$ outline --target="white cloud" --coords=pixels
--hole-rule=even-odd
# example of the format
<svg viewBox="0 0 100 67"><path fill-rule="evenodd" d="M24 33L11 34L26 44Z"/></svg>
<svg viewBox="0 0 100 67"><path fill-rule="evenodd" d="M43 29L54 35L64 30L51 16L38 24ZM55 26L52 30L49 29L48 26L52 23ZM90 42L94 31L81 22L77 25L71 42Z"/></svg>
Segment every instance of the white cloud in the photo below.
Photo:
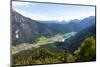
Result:
<svg viewBox="0 0 100 67"><path fill-rule="evenodd" d="M16 11L22 15L26 17L30 18L34 20L48 20L51 19L47 16L40 14L29 13L25 11L16 9L14 10Z"/></svg>
<svg viewBox="0 0 100 67"><path fill-rule="evenodd" d="M18 6L24 5L28 5L30 3L28 2L21 2L13 1L12 3L15 5L20 5Z"/></svg>
<svg viewBox="0 0 100 67"><path fill-rule="evenodd" d="M32 18L30 19L39 20L48 20L50 19L46 16L41 14L32 14L34 13L30 14L32 13L29 14L26 16Z"/></svg>
<svg viewBox="0 0 100 67"><path fill-rule="evenodd" d="M31 5L32 6L37 4L37 3L25 2L23 2L13 1L12 4L13 7L22 7L20 6L29 7Z"/></svg>
<svg viewBox="0 0 100 67"><path fill-rule="evenodd" d="M74 19L83 19L83 18L91 16L91 13L87 15L83 14L82 13L80 17L80 15L78 16L72 15L74 16L70 15L72 16L65 16L67 15L63 16L59 16L53 17L54 16L51 17L46 15L40 14L35 14L37 13L33 14L35 13L30 13L22 10L18 10L16 9L14 10L26 17L30 18L34 20L53 20L64 21L62 20L68 21ZM95 16L94 14L93 16Z"/></svg>

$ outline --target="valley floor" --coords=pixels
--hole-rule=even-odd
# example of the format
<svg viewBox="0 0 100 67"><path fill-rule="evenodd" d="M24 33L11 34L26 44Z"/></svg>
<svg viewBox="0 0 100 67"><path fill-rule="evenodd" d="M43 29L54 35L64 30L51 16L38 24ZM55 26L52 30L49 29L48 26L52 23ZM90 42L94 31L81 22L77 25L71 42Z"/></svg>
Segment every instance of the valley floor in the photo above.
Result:
<svg viewBox="0 0 100 67"><path fill-rule="evenodd" d="M51 43L59 42L63 42L67 39L75 35L77 33L75 32L69 32L71 33L62 34L58 34L51 37L47 38L43 36L36 40L38 41L34 42L32 43L34 44L25 43L19 44L16 46L12 46L12 54L15 54L19 52L24 50L28 50L32 48L38 48L42 45L45 45Z"/></svg>

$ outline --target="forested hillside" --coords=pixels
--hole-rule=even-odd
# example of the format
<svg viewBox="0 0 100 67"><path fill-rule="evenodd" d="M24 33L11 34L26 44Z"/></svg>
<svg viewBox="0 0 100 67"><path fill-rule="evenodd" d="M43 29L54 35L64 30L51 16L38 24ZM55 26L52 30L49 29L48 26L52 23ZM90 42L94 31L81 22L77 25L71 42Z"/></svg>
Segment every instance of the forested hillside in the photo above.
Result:
<svg viewBox="0 0 100 67"><path fill-rule="evenodd" d="M74 54L70 53L68 49L64 48L66 49L61 50L57 48L54 44L49 44L45 46L40 47L40 48L28 50L23 51L14 55L13 54L14 63L12 64L19 65L26 65L30 64L28 65L33 64L44 64L59 63L64 63L75 62L79 62L84 61L82 62L89 61L95 61L96 59L96 49L95 38L91 36L92 37L88 37L85 39L83 41L80 45L77 50L76 49Z"/></svg>
<svg viewBox="0 0 100 67"><path fill-rule="evenodd" d="M73 53L80 45L85 38L92 36L95 38L96 38L96 29L95 31L96 27L94 24L82 30L73 37L72 37L68 39L63 43L59 43L62 45L57 44L58 49L59 48L63 48L67 47L70 51L71 52Z"/></svg>

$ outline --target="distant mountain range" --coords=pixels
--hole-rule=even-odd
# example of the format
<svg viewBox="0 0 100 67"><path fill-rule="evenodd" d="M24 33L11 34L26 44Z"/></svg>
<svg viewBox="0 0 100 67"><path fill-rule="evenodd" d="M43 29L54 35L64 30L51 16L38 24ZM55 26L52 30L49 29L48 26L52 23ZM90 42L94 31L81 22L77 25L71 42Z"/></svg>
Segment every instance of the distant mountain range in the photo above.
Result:
<svg viewBox="0 0 100 67"><path fill-rule="evenodd" d="M79 31L80 31L80 30L85 28L91 25L95 24L95 16L89 16L91 17L87 17L81 20L75 19L68 21L39 21L39 22L47 24L50 28L52 28L59 33L59 32L64 33L65 32L76 31L74 32Z"/></svg>
<svg viewBox="0 0 100 67"><path fill-rule="evenodd" d="M26 42L31 43L39 37L42 36L50 36L58 34L63 34L65 33L74 31L77 32L81 31L82 29L86 29L85 28L95 24L95 16L91 16L83 19L84 20L79 20L75 19L74 21L74 19L70 21L66 22L67 21L63 21L59 23L59 21L41 21L35 20L25 17L22 15L13 10L12 11L12 29L11 27L12 31L12 41L13 45L16 45L17 44Z"/></svg>

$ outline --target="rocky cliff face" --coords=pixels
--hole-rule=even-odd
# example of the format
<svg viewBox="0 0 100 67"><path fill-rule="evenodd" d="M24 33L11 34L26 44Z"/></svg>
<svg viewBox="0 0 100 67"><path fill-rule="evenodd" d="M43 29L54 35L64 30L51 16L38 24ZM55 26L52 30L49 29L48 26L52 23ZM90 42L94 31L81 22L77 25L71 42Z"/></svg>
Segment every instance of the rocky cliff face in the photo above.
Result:
<svg viewBox="0 0 100 67"><path fill-rule="evenodd" d="M29 18L25 17L21 15L15 11L13 9L12 14L12 21L11 26L12 24L11 29L12 37L11 35L12 39L12 43L15 44L26 42L30 42L28 43L32 42L38 37L44 34L45 35L49 33L50 31L46 25L42 23L40 23L36 21Z"/></svg>

